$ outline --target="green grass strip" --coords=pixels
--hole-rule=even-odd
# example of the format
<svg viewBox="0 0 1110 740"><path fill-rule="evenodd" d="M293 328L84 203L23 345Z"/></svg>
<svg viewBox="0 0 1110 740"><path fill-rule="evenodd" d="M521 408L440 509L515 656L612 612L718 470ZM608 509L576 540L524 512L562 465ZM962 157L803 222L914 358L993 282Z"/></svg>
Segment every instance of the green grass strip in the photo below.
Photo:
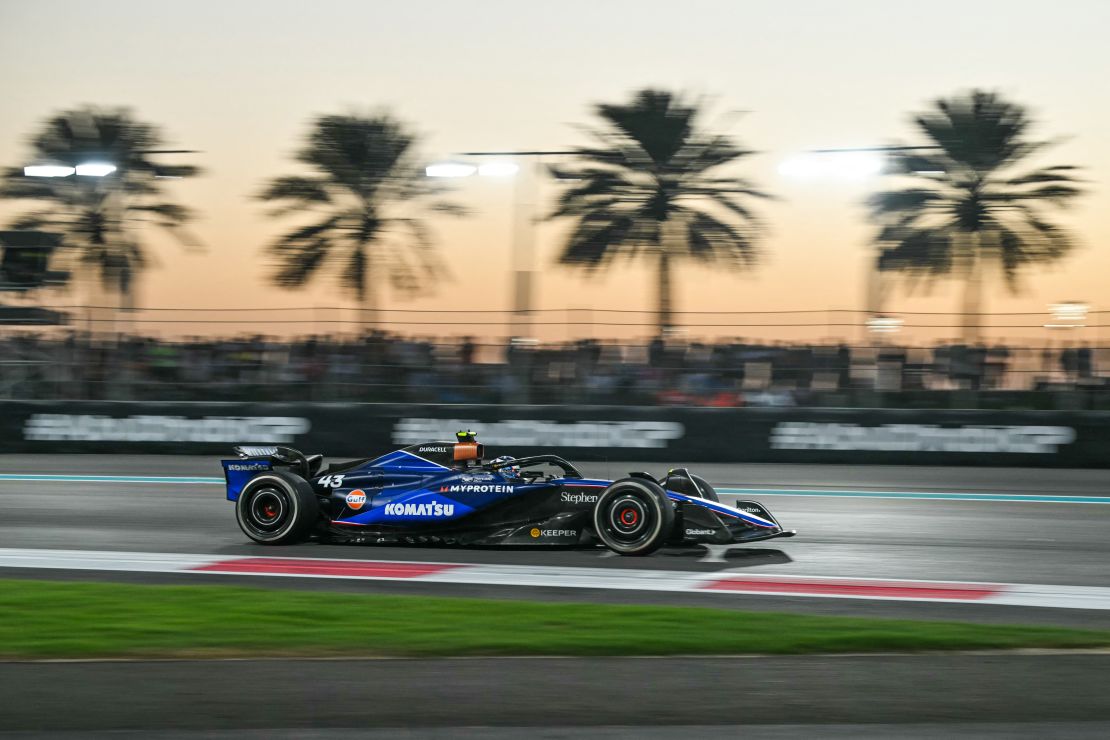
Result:
<svg viewBox="0 0 1110 740"><path fill-rule="evenodd" d="M0 658L164 657L334 655L393 656L560 655L775 654L1033 648L1082 648L1110 646L1110 633L1051 628L742 612L709 608L554 603L311 592L225 586L171 586L0 580Z"/></svg>

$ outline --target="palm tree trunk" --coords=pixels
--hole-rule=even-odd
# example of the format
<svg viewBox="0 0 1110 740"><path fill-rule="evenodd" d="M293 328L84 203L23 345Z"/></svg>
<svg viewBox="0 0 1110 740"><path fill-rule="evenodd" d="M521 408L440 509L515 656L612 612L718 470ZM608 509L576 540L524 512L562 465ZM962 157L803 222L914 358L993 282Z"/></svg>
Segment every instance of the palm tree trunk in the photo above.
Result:
<svg viewBox="0 0 1110 740"><path fill-rule="evenodd" d="M981 254L981 244L978 234L972 234L967 237L969 242L968 269L965 281L962 303L961 323L962 327L962 339L969 344L976 342L980 339L982 319L981 312L983 276L983 268Z"/></svg>
<svg viewBox="0 0 1110 740"><path fill-rule="evenodd" d="M673 326L671 271L669 255L665 245L662 245L660 251L658 271L657 318L657 329L660 336L664 335Z"/></svg>
<svg viewBox="0 0 1110 740"><path fill-rule="evenodd" d="M378 328L380 320L378 295L373 279L368 270L364 267L361 302L361 329L366 330L374 330Z"/></svg>
<svg viewBox="0 0 1110 740"><path fill-rule="evenodd" d="M365 242L358 245L354 261L359 272L357 283L357 297L359 301L359 330L368 331L377 329L379 322L379 313L378 298L374 281L375 276L370 268L370 260L366 253L367 247Z"/></svg>

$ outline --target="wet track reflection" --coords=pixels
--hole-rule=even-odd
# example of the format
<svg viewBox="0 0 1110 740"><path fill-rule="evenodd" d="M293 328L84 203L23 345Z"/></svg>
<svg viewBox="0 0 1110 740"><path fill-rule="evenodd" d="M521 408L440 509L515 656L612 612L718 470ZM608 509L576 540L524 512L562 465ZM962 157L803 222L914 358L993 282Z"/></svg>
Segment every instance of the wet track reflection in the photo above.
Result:
<svg viewBox="0 0 1110 740"><path fill-rule="evenodd" d="M208 484L81 482L50 480L0 480L0 540L4 547L213 554L224 556L272 556L683 571L735 571L806 576L1030 583L1110 587L1109 505L992 501L900 500L776 495L764 501L786 527L799 529L799 537L766 546L667 549L647 558L620 557L602 549L465 549L306 544L280 549L252 545L239 531L220 486ZM715 483L769 487L777 479L783 488L866 488L890 490L895 479L903 479L905 490L961 490L963 485L980 493L1040 490L1077 497L1098 496L1110 489L1110 474L1104 471L1065 471L806 466L699 466ZM30 457L0 456L0 473L10 475L38 473L135 476L148 475L210 477L217 465L214 458L74 456ZM319 584L296 578L298 588L357 588L361 590L437 589L441 592L507 596L494 587L400 584ZM526 597L690 603L693 595L602 594L571 589L554 596L533 588ZM785 597L743 598L745 607L789 607L833 613L857 613L863 605L798 603ZM927 606L882 604L882 613L957 616L967 613ZM1109 623L1101 613L1062 616L1063 610L1039 610L1036 621L1051 619L1100 625Z"/></svg>

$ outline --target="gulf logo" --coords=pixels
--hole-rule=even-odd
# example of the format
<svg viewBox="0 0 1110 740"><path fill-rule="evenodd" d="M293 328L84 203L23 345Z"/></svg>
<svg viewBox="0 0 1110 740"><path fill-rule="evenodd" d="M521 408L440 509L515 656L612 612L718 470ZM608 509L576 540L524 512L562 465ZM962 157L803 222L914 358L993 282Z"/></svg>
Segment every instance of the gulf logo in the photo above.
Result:
<svg viewBox="0 0 1110 740"><path fill-rule="evenodd" d="M356 489L346 495L346 503L347 507L355 511L359 510L365 505L367 498L365 492L360 489Z"/></svg>

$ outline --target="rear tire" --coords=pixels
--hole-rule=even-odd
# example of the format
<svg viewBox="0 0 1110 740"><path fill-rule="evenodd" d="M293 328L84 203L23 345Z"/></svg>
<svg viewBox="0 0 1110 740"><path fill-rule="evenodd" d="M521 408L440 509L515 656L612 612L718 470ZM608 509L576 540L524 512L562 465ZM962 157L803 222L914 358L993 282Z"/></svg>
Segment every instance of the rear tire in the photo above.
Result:
<svg viewBox="0 0 1110 740"><path fill-rule="evenodd" d="M312 532L319 517L319 509L315 495L309 483L298 476L282 471L273 471L258 476L247 483L236 502L236 517L241 530L251 539L259 544L272 545L289 545L305 540Z"/></svg>
<svg viewBox="0 0 1110 740"><path fill-rule="evenodd" d="M610 549L622 555L647 555L661 547L671 535L675 521L675 509L662 488L654 482L638 478L627 478L612 483L601 495L593 510L594 529L600 540Z"/></svg>

